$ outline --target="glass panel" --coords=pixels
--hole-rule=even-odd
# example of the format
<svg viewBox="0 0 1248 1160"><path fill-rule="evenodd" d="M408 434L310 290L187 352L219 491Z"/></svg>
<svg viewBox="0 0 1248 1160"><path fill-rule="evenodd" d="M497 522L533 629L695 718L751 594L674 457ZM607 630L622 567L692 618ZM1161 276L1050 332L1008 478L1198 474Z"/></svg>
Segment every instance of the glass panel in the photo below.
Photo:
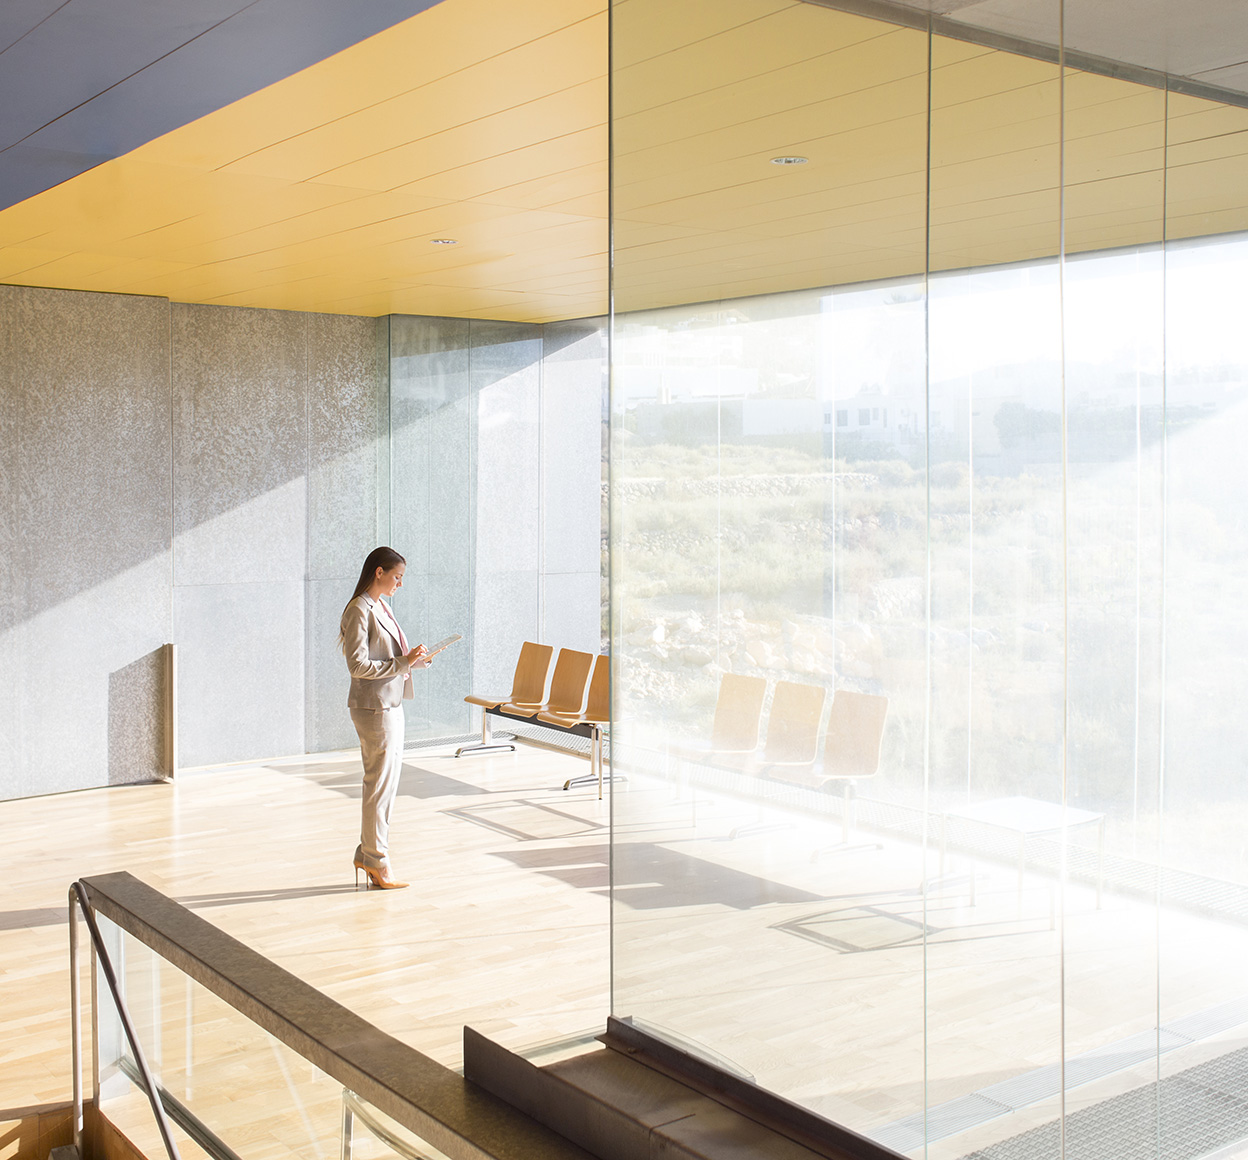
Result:
<svg viewBox="0 0 1248 1160"><path fill-rule="evenodd" d="M939 855L927 908L927 1137L941 1155L961 1155L1055 1112L1060 1082L1021 1096L1002 1093L997 1084L1056 1071L1061 1043L1060 862L1064 669L1061 312L1059 268L1060 83L1055 64L937 37L932 50L930 286L931 562L931 764L929 802Z"/></svg>
<svg viewBox="0 0 1248 1160"><path fill-rule="evenodd" d="M613 5L614 293L612 451L612 598L616 668L613 762L631 778L613 797L614 1008L855 1129L866 1130L922 1111L923 774L925 497L923 314L927 33L810 5L754 0L727 5L629 0ZM882 762L877 710L887 700Z"/></svg>
<svg viewBox="0 0 1248 1160"><path fill-rule="evenodd" d="M340 1155L343 1091L339 1084L105 918L98 918L112 956L139 1041L156 1080L174 1101L167 1105L179 1149L185 1158L211 1154L203 1149L197 1123L245 1160L301 1155L326 1160ZM157 1125L121 1029L104 978L97 978L100 1033L101 1112L146 1156L164 1156Z"/></svg>
<svg viewBox="0 0 1248 1160"><path fill-rule="evenodd" d="M1165 1036L1158 1135L1168 1152L1203 1129L1210 1149L1248 1137L1241 1095L1248 1070L1244 1049L1248 1018L1240 961L1245 940L1244 903L1248 898L1244 761L1248 732L1242 707L1248 690L1245 656L1248 598L1244 441L1248 434L1248 348L1243 321L1243 286L1248 273L1248 217L1243 196L1248 109L1170 93L1167 124L1165 299L1165 620L1164 747L1160 829L1159 1021ZM1175 1096L1196 1088L1208 1104L1198 1125ZM1239 37L1225 51L1248 56L1248 20L1236 7ZM1241 1143L1224 1154L1244 1155Z"/></svg>
<svg viewBox="0 0 1248 1160"><path fill-rule="evenodd" d="M448 1160L447 1156L383 1112L348 1092L344 1094L344 1130L348 1143L342 1154L345 1160L443 1160Z"/></svg>
<svg viewBox="0 0 1248 1160"><path fill-rule="evenodd" d="M597 653L601 645L601 445L604 345L601 319L544 325L475 319L394 316L389 319L392 543L409 559L404 587L395 597L396 610L410 642L432 642L456 631L465 637L415 679L405 718L409 738L463 736L479 727L479 711L463 702L465 693L510 690L519 650L526 639Z"/></svg>
<svg viewBox="0 0 1248 1160"><path fill-rule="evenodd" d="M206 1156L267 1160L294 1155L319 1160L448 1160L447 1155L316 1067L108 919L96 915L143 1053L161 1091L177 1145L185 1160ZM145 1156L165 1156L157 1124L105 980L97 967L96 988L100 1107L105 1118ZM601 1047L593 1031L536 1042L520 1053L542 1067ZM460 1155L476 1149L465 1143Z"/></svg>
<svg viewBox="0 0 1248 1160"><path fill-rule="evenodd" d="M432 641L456 631L465 637L412 685L414 696L407 713L407 735L426 738L467 733L472 728L475 711L463 702L464 690L509 689L516 657L524 640L541 639L539 616L541 580L540 428L542 340L538 325L463 319L395 316L390 323L393 538L410 555L407 579L395 602L411 641Z"/></svg>
<svg viewBox="0 0 1248 1160"><path fill-rule="evenodd" d="M1237 982L1244 882L1244 612L1248 602L1240 421L1248 412L1248 343L1240 317L1248 260L1248 109L1240 96L1181 95L1129 67L1058 68L1060 28L1075 49L1236 81L1248 41L1248 18L1224 13L1217 74L1195 67L1198 23L1157 10L1134 31L1089 0L983 17L1050 43L993 48L833 12L761 3L664 8L647 0L613 4L615 334L612 409L612 598L617 658L615 757L634 777L614 798L613 1005L734 1063L767 1085L903 1151L930 1157L1081 1156L1089 1139L1135 1140L1138 1154L1238 1154L1245 999ZM823 737L837 737L830 694L877 693L890 698L879 771L843 809ZM782 760L774 724L793 742L795 685L825 690L819 757ZM1181 1082L1215 1093L1193 1103L1166 1079L1199 1067ZM850 92L860 66L880 83Z"/></svg>
<svg viewBox="0 0 1248 1160"><path fill-rule="evenodd" d="M1163 263L1165 91L1069 69L1065 81L1065 207L1064 328L1067 433L1067 587L1069 607L1067 798L1070 807L1102 819L1070 830L1063 906L1065 1101L1069 1153L1092 1133L1114 1123L1126 1100L1138 1130L1151 1142L1158 1061L1156 864L1160 767L1163 335L1165 288ZM1079 43L1100 18L1100 6L1090 0L1067 0L1067 35Z"/></svg>

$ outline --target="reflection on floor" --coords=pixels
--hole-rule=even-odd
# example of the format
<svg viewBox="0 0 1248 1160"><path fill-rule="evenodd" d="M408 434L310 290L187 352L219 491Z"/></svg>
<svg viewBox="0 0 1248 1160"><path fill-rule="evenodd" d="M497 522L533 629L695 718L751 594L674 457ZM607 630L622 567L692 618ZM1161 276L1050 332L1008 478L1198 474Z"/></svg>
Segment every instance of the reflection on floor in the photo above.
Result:
<svg viewBox="0 0 1248 1160"><path fill-rule="evenodd" d="M1066 1160L1197 1160L1248 1137L1248 1049L1241 1049L1073 1113L1067 1120L1063 1139L1055 1122L972 1153L965 1160L1047 1160L1060 1155Z"/></svg>
<svg viewBox="0 0 1248 1160"><path fill-rule="evenodd" d="M175 785L123 787L0 804L10 855L0 897L0 1110L69 1098L64 891L73 877L127 868L400 1038L454 1067L465 1022L517 1049L602 1027L608 1005L608 889L615 886L615 1010L704 1043L768 1086L862 1132L881 1133L949 1120L926 1150L931 1160L983 1153L983 1160L1028 1160L1043 1153L993 1151L1052 1121L1059 1111L1064 1050L1067 1111L1097 1107L1157 1080L1156 1037L1165 1035L1167 1075L1248 1048L1248 1016L1231 1018L1248 991L1241 967L1248 951L1248 929L1239 923L1154 907L1109 885L1098 911L1093 887L1029 871L1021 884L1013 863L951 853L944 873L908 835L873 831L878 846L815 855L841 839L839 819L775 812L774 804L640 774L600 803L595 790L560 791L563 779L584 769L584 759L521 745L516 752L452 758L446 749L409 753L395 816L394 865L415 883L410 891L356 893L349 862L358 823L359 756L347 754L189 772ZM254 1100L234 1105L248 1139L260 1140L281 1092L299 1090L294 1124L330 1156L337 1091L318 1089L293 1060L264 1047L268 1069L253 1065ZM205 1055L197 1066L196 1099L210 1099ZM170 1075L180 1037L163 1035ZM307 1125L328 1108L325 1132ZM1030 1095L995 1099L1007 1087Z"/></svg>
<svg viewBox="0 0 1248 1160"><path fill-rule="evenodd" d="M670 779L638 773L615 801L613 816L623 841L615 851L614 878L651 882L646 908L618 906L614 914L615 1000L618 1008L715 1047L768 1086L866 1134L921 1155L926 1122L929 1160L959 1157L1053 1120L1061 1113L1061 1058L1066 1057L1067 1110L1093 1104L1156 1080L1159 1023L1171 1071L1248 1044L1248 984L1238 967L1248 949L1248 928L1232 918L1157 907L1109 879L1098 910L1094 874L1064 884L1034 866L1029 843L1026 872L1019 876L1016 841L974 855L952 840L942 872L938 843L927 851L902 827L859 828L850 847L837 849L842 827L836 812L818 813L696 782L679 771ZM774 900L761 907L668 893L644 866L655 846L737 873L768 879ZM1152 1042L1143 1056L1127 1052L1086 1065L1079 1058L1134 1038ZM813 896L808 903L780 900L778 886ZM1198 1034L1169 1034L1188 1020ZM1009 1087L1009 1101L988 1094Z"/></svg>
<svg viewBox="0 0 1248 1160"><path fill-rule="evenodd" d="M1079 1055L1067 1057L1064 1064L1053 1064L1027 1072L872 1131L873 1138L901 1152L920 1148L925 1140L937 1141L1043 1101L1060 1097L1063 1087L1069 1092L1128 1069L1156 1067L1160 1057L1248 1025L1248 999L1240 999L1172 1021L1153 1031L1138 1034ZM1248 1096L1248 1061L1241 1052L1232 1052L1200 1067L1213 1068L1223 1060L1238 1060L1238 1083ZM1195 1141L1171 1125L1179 1147L1195 1146ZM1148 1086L1129 1093L1134 1099ZM1092 1106L1101 1109L1114 1100ZM1241 1135L1248 1136L1248 1126Z"/></svg>
<svg viewBox="0 0 1248 1160"><path fill-rule="evenodd" d="M718 905L743 910L774 904L812 903L822 901L820 896L653 843L629 842L629 856L618 865L614 880L616 904L629 909L642 909ZM582 847L563 855L546 851L516 850L497 853L520 868L532 869L583 888L592 883L605 894L608 887L609 845ZM584 868L590 866L600 866L599 874L588 878Z"/></svg>

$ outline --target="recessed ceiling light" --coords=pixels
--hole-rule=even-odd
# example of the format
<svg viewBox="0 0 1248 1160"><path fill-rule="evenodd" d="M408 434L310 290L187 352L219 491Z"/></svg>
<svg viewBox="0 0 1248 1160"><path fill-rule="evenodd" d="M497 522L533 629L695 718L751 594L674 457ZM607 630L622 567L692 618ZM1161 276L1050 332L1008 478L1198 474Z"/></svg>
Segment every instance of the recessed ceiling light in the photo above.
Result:
<svg viewBox="0 0 1248 1160"><path fill-rule="evenodd" d="M459 244L457 239L439 238L437 239L432 239L430 244L442 246L451 246Z"/></svg>
<svg viewBox="0 0 1248 1160"><path fill-rule="evenodd" d="M808 163L809 159L803 156L787 155L774 157L769 160L772 165L786 166L800 165Z"/></svg>

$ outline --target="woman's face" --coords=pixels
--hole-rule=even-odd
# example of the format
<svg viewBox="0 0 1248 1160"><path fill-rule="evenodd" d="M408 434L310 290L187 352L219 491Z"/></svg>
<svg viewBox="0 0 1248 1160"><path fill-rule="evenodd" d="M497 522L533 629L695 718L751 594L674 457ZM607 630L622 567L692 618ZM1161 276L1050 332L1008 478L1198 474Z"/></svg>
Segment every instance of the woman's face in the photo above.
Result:
<svg viewBox="0 0 1248 1160"><path fill-rule="evenodd" d="M380 595L388 597L392 597L397 590L402 587L405 565L401 563L389 570L378 569L377 587Z"/></svg>

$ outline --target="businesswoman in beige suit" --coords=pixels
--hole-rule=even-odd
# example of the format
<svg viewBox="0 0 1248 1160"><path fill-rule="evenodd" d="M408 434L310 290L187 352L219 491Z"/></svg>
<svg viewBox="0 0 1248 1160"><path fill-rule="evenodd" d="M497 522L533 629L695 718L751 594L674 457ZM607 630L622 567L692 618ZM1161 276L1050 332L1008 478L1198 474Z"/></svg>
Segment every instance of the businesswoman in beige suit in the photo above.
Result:
<svg viewBox="0 0 1248 1160"><path fill-rule="evenodd" d="M392 876L388 856L388 838L391 813L400 778L404 740L403 700L412 698L411 670L426 668L432 663L423 644L411 649L387 602L402 585L406 565L403 556L389 547L377 547L366 558L354 594L343 611L339 639L351 678L348 707L360 741L364 771L361 839L354 856L357 884L362 871L370 886L391 890L407 886Z"/></svg>

